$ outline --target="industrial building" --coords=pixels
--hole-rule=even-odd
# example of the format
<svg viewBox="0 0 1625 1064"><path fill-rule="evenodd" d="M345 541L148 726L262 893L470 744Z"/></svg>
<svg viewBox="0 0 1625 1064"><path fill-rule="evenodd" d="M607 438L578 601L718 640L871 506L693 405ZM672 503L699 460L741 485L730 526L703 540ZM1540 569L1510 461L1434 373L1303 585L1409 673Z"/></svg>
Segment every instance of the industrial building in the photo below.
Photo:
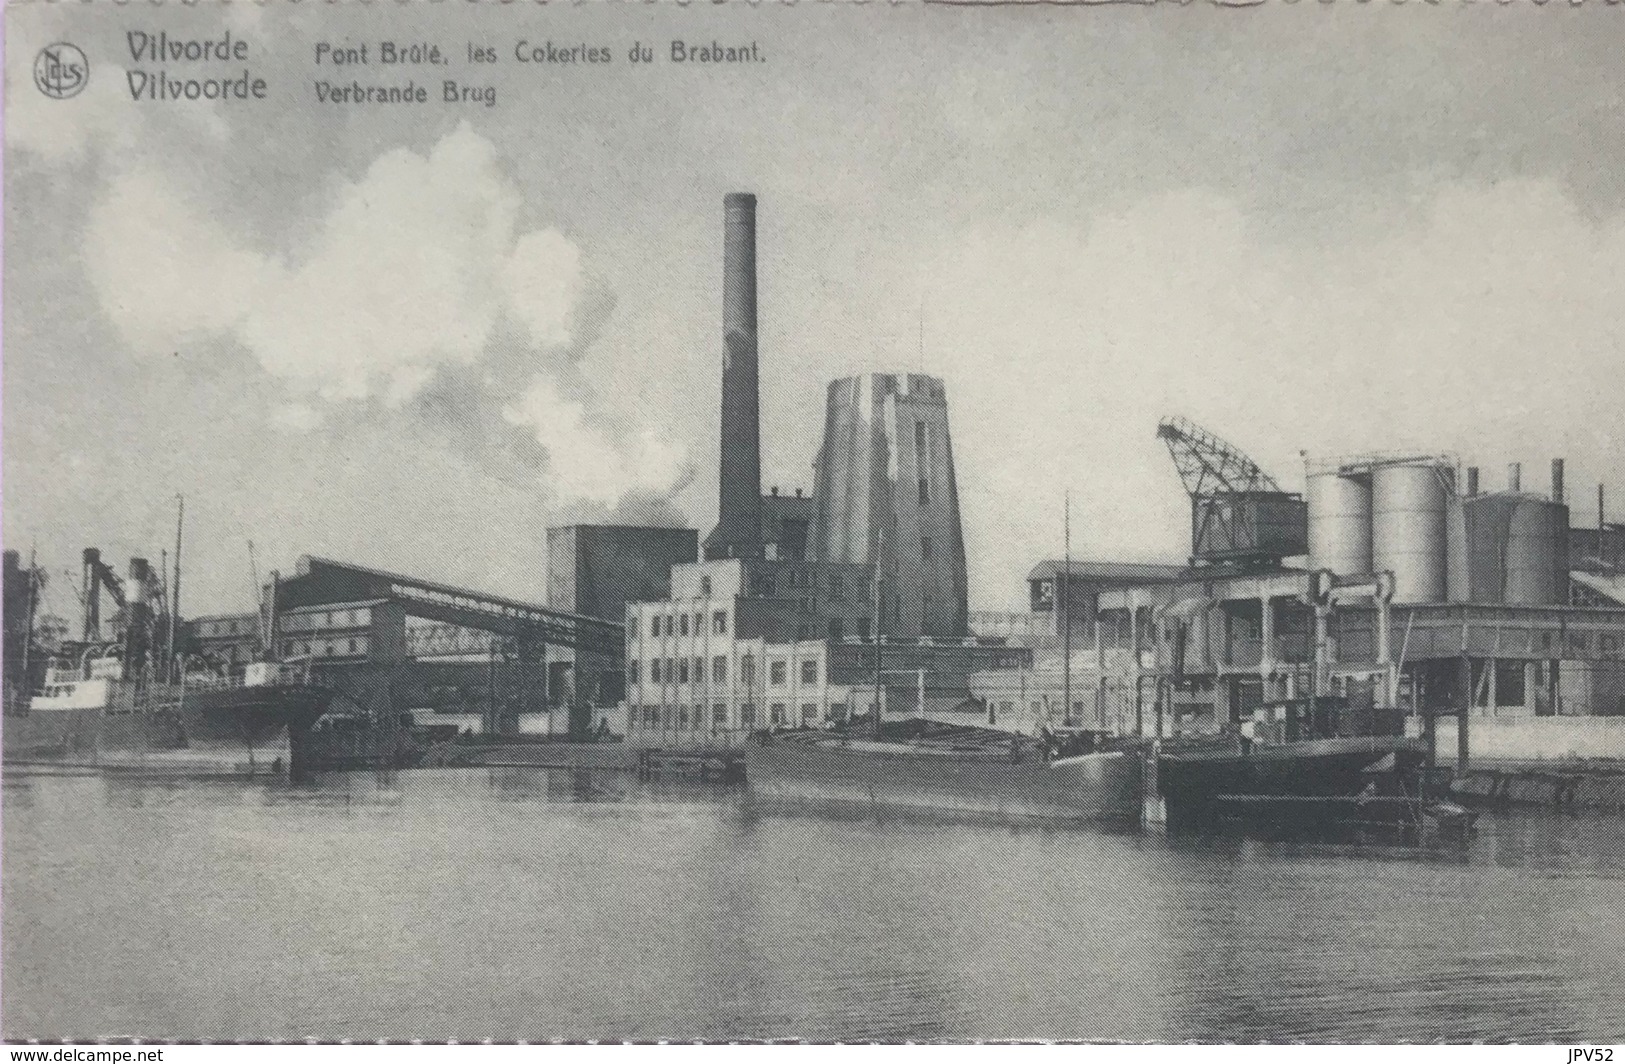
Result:
<svg viewBox="0 0 1625 1064"><path fill-rule="evenodd" d="M736 736L754 727L832 720L867 711L875 701L876 649L885 705L962 704L973 672L1030 661L1031 651L971 637L968 627L966 562L943 381L918 374L869 374L837 380L828 387L824 437L816 458L813 496L761 493L755 196L738 192L725 197L718 517L698 563L673 566L670 594L626 607L626 718L629 734Z"/></svg>
<svg viewBox="0 0 1625 1064"><path fill-rule="evenodd" d="M628 603L664 597L670 590L670 572L673 565L697 560L699 553L698 532L684 528L580 524L547 528L547 603L551 609L620 623Z"/></svg>
<svg viewBox="0 0 1625 1064"><path fill-rule="evenodd" d="M754 728L824 723L870 712L875 703L876 646L871 629L873 568L862 564L751 559L732 559L674 566L670 598L629 606L626 619L626 726L628 735L649 740L737 741ZM1032 650L976 640L894 640L889 637L877 648L887 713L910 713L930 708L964 712L971 675L990 669L1018 670L1032 664Z"/></svg>
<svg viewBox="0 0 1625 1064"><path fill-rule="evenodd" d="M299 559L295 575L284 580L273 572L258 612L195 618L188 622L183 644L188 653L213 662L218 672L240 675L246 663L270 656L283 661L308 661L315 680L344 694L347 710L384 725L416 710L480 715L483 730L514 731L521 714L568 706L572 730L584 730L609 691L617 701L622 688L621 624L406 575L308 556ZM596 664L585 672L576 659Z"/></svg>
<svg viewBox="0 0 1625 1064"><path fill-rule="evenodd" d="M1025 620L979 614L979 632L998 627L1037 650L1033 670L1017 675L989 671L972 679L977 699L1034 723L1066 721L1123 733L1157 735L1223 730L1295 699L1339 699L1359 713L1392 713L1414 732L1434 727L1465 754L1497 758L1625 755L1625 730L1595 718L1625 718L1625 573L1611 555L1618 525L1574 530L1565 498L1562 461L1554 461L1549 492L1526 492L1515 464L1502 491L1481 492L1479 472L1447 455L1365 455L1308 463L1302 505L1229 444L1182 421L1161 426L1192 502L1192 555L1185 566L1040 563L1032 572L1032 614ZM1064 602L1089 620L1071 625L1071 655L1058 650L1060 588L1071 588Z"/></svg>

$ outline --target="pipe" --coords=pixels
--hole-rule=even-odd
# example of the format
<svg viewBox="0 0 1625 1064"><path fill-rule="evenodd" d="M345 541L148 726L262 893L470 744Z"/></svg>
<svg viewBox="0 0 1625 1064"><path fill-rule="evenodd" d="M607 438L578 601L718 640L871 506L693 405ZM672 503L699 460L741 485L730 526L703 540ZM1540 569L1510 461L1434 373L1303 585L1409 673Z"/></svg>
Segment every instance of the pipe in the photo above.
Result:
<svg viewBox="0 0 1625 1064"><path fill-rule="evenodd" d="M1564 503L1564 458L1553 458L1551 462L1551 500L1555 503Z"/></svg>
<svg viewBox="0 0 1625 1064"><path fill-rule="evenodd" d="M1511 492L1521 492L1521 463L1513 462L1508 465L1508 490Z"/></svg>
<svg viewBox="0 0 1625 1064"><path fill-rule="evenodd" d="M1468 466L1466 473L1466 495L1470 497L1475 496L1479 493L1479 468L1475 466Z"/></svg>
<svg viewBox="0 0 1625 1064"><path fill-rule="evenodd" d="M85 548L82 554L83 569L82 573L84 601L83 614L83 640L88 643L100 640L100 627L99 610L101 575L99 550L95 548Z"/></svg>

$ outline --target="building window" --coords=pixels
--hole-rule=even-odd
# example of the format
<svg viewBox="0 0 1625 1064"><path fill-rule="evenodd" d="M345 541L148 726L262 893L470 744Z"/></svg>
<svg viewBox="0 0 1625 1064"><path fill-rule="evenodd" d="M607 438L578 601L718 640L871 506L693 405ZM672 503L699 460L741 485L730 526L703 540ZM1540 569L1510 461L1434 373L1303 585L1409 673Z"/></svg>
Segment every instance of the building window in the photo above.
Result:
<svg viewBox="0 0 1625 1064"><path fill-rule="evenodd" d="M923 561L929 561L933 559L934 555L934 546L932 540L929 536L922 536L920 541L921 545L921 556Z"/></svg>
<svg viewBox="0 0 1625 1064"><path fill-rule="evenodd" d="M358 644L356 639L352 638L348 640L348 649L349 653L354 654L358 652Z"/></svg>
<svg viewBox="0 0 1625 1064"><path fill-rule="evenodd" d="M684 658L677 661L677 682L686 684L689 680L689 666L688 659Z"/></svg>
<svg viewBox="0 0 1625 1064"><path fill-rule="evenodd" d="M782 686L785 684L787 671L786 662L780 660L770 662L770 672L769 681L772 686Z"/></svg>
<svg viewBox="0 0 1625 1064"><path fill-rule="evenodd" d="M679 616L679 629L680 635L685 636L689 635L689 618L686 613Z"/></svg>
<svg viewBox="0 0 1625 1064"><path fill-rule="evenodd" d="M922 476L918 481L918 502L920 506L927 506L930 502L930 496L928 482L926 478Z"/></svg>
<svg viewBox="0 0 1625 1064"><path fill-rule="evenodd" d="M627 624L627 634L629 641L637 636L639 631L639 619L637 614L633 613L629 613Z"/></svg>
<svg viewBox="0 0 1625 1064"><path fill-rule="evenodd" d="M713 634L720 635L726 635L728 626L728 616L726 610L718 610L713 612Z"/></svg>
<svg viewBox="0 0 1625 1064"><path fill-rule="evenodd" d="M712 668L712 679L714 683L722 684L726 682L727 678L727 657L720 655L713 657Z"/></svg>
<svg viewBox="0 0 1625 1064"><path fill-rule="evenodd" d="M652 683L660 683L662 675L661 662L659 658L650 660L649 678Z"/></svg>
<svg viewBox="0 0 1625 1064"><path fill-rule="evenodd" d="M741 683L748 688L755 684L755 663L753 655L745 654L741 661Z"/></svg>
<svg viewBox="0 0 1625 1064"><path fill-rule="evenodd" d="M844 577L839 573L831 573L829 579L829 592L831 597L836 599L843 598L846 590Z"/></svg>
<svg viewBox="0 0 1625 1064"><path fill-rule="evenodd" d="M804 703L801 708L802 722L811 722L816 721L818 712L818 706L814 703Z"/></svg>
<svg viewBox="0 0 1625 1064"><path fill-rule="evenodd" d="M659 707L650 706L644 708L644 721L646 725L658 725L659 721Z"/></svg>
<svg viewBox="0 0 1625 1064"><path fill-rule="evenodd" d="M778 725L785 723L785 705L781 703L775 703L771 705L770 715L771 723Z"/></svg>
<svg viewBox="0 0 1625 1064"><path fill-rule="evenodd" d="M927 425L923 420L915 420L915 444L917 459L927 457L928 442Z"/></svg>
<svg viewBox="0 0 1625 1064"><path fill-rule="evenodd" d="M741 727L748 729L754 727L756 720L756 710L754 704L746 703L741 706L740 717Z"/></svg>
<svg viewBox="0 0 1625 1064"><path fill-rule="evenodd" d="M870 618L866 616L854 618L858 637L862 639L868 639L870 636Z"/></svg>
<svg viewBox="0 0 1625 1064"><path fill-rule="evenodd" d="M292 656L294 652L294 644L290 641L286 641L283 646L283 656Z"/></svg>
<svg viewBox="0 0 1625 1064"><path fill-rule="evenodd" d="M689 720L689 710L686 704L678 707L677 725L679 729L687 729Z"/></svg>
<svg viewBox="0 0 1625 1064"><path fill-rule="evenodd" d="M842 618L836 617L829 620L828 624L829 638L832 640L840 640L844 637L843 624Z"/></svg>
<svg viewBox="0 0 1625 1064"><path fill-rule="evenodd" d="M832 718L837 721L844 721L847 717L847 707L845 703L831 703L830 714Z"/></svg>
<svg viewBox="0 0 1625 1064"><path fill-rule="evenodd" d="M715 703L713 706L713 725L719 727L726 727L728 722L727 707L725 703Z"/></svg>
<svg viewBox="0 0 1625 1064"><path fill-rule="evenodd" d="M808 660L801 663L801 680L802 684L816 684L818 681L818 660Z"/></svg>
<svg viewBox="0 0 1625 1064"><path fill-rule="evenodd" d="M639 662L636 658L628 661L627 675L629 684L637 684L639 681Z"/></svg>
<svg viewBox="0 0 1625 1064"><path fill-rule="evenodd" d="M704 632L704 617L703 613L695 613L693 617L693 634L700 637Z"/></svg>
<svg viewBox="0 0 1625 1064"><path fill-rule="evenodd" d="M701 575L701 593L702 597L709 597L712 593L712 578L708 575Z"/></svg>

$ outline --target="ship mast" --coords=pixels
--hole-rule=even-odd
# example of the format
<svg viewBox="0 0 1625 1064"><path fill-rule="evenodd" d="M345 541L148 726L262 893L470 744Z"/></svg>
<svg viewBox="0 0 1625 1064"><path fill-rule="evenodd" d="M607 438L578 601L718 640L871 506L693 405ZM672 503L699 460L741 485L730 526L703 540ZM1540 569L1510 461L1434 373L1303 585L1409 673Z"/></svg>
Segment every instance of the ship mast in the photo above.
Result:
<svg viewBox="0 0 1625 1064"><path fill-rule="evenodd" d="M1071 567L1070 542L1070 494L1068 490L1064 495L1063 511L1064 571L1060 604L1060 611L1063 633L1063 720L1068 727L1073 725L1070 670L1071 660L1070 585Z"/></svg>
<svg viewBox="0 0 1625 1064"><path fill-rule="evenodd" d="M171 589L170 616L168 638L169 669L172 679L179 666L180 658L178 642L180 606L182 545L184 514L184 495L177 495L178 507L175 545L174 573Z"/></svg>

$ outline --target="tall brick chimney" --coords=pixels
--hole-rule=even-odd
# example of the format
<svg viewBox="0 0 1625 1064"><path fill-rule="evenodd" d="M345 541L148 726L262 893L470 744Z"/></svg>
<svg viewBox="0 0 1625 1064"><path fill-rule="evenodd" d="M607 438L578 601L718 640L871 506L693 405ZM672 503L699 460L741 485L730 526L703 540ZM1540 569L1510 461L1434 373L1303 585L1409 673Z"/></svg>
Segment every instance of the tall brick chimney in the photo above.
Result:
<svg viewBox="0 0 1625 1064"><path fill-rule="evenodd" d="M704 543L704 555L707 560L762 557L763 548L760 458L759 387L755 253L755 195L732 192L725 197L723 312L724 340L720 426L718 523Z"/></svg>

